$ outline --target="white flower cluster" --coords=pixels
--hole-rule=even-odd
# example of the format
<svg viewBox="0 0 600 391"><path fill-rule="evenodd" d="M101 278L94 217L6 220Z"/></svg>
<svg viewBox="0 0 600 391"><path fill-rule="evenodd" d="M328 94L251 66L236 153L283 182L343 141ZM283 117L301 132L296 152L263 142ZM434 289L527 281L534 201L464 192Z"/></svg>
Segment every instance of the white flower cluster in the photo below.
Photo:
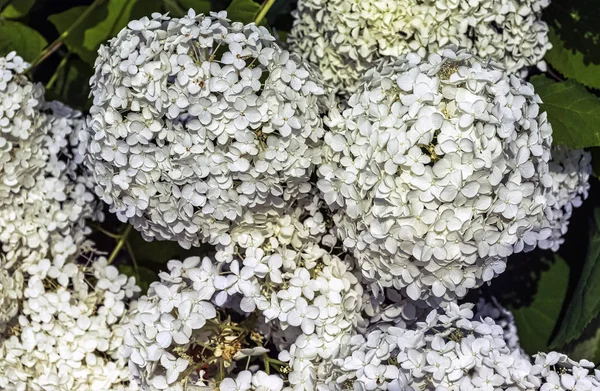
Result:
<svg viewBox="0 0 600 391"><path fill-rule="evenodd" d="M181 390L181 381L197 384L215 379L204 379L197 373L205 362L194 353L206 346L213 348L221 344L219 338L211 334L221 321L215 308L232 309L246 318L245 322L255 318L253 327L267 337L287 357L293 370L301 371L333 356L342 342L350 337L357 326L364 323L361 314L365 300L361 284L352 272L353 262L329 253L320 243L334 244L335 240L328 232L323 216L319 211L320 201L315 197L302 200L287 215L274 212L253 214L254 220L238 224L231 232L232 244L218 249L214 259L194 257L168 263L169 273L160 273L161 282L151 286L147 296L141 299L126 338L127 356L132 364L133 373L143 387L150 390ZM244 345L219 347L234 357L245 357ZM236 370L236 365L229 365L230 371ZM269 351L261 348L259 354ZM228 378L233 379L234 373L230 373Z"/></svg>
<svg viewBox="0 0 600 391"><path fill-rule="evenodd" d="M18 318L7 327L4 333L0 333L0 388L9 391L25 390L44 391L98 391L135 389L135 385L129 386L129 370L119 351L123 341L124 331L122 325L127 319L128 304L135 293L140 291L133 279L119 273L114 266L107 265L105 258L101 257L86 265L76 264L80 249L75 248L76 253L63 265L57 266L47 259L41 259L25 271L26 286L23 292Z"/></svg>
<svg viewBox="0 0 600 391"><path fill-rule="evenodd" d="M563 236L567 233L569 222L574 208L579 207L587 197L590 186L589 179L592 172L590 153L580 149L572 150L562 146L555 146L552 151L552 158L549 165L549 171L552 178L552 184L550 192L547 196L547 205L540 226L535 229L539 232L537 246L543 249L550 249L556 252L564 242Z"/></svg>
<svg viewBox="0 0 600 391"><path fill-rule="evenodd" d="M0 218L0 377L0 388L4 390L84 391L126 390L129 376L125 360L119 356L118 349L122 345L123 331L120 323L125 320L129 301L139 289L133 279L119 274L115 266L108 266L102 257L90 265L79 264L80 257L91 245L85 238L90 229L85 226L85 218L102 218L91 193L87 189L91 181L81 166L87 142L81 114L57 102L46 103L43 98L44 89L41 85L31 83L21 72L29 66L13 53L0 60Z"/></svg>
<svg viewBox="0 0 600 391"><path fill-rule="evenodd" d="M412 54L392 62L386 62L365 74L363 87L348 99L348 108L341 113L332 110L326 122L330 129L324 136L323 164L318 167L318 186L326 202L335 212L335 229L345 248L351 252L374 290L381 286L399 289L413 300L429 300L433 304L464 296L468 289L477 287L504 271L506 257L537 240L538 234L528 235L544 212L545 196L552 181L548 171L552 130L545 113L539 114L539 99L530 84L483 63L464 52L447 49L424 59Z"/></svg>
<svg viewBox="0 0 600 391"><path fill-rule="evenodd" d="M481 297L476 305L476 311L474 319L480 319L489 318L493 319L496 325L502 327L503 331L503 338L511 352L520 351L522 356L527 356L520 346L519 338L517 333L517 329L513 314L508 310L498 303L495 297L491 297L489 301Z"/></svg>
<svg viewBox="0 0 600 391"><path fill-rule="evenodd" d="M356 335L342 350L346 353L331 361L331 366L322 368L318 375L319 390L386 390L390 391L411 390L500 390L535 389L546 391L558 389L563 390L600 390L600 371L591 372L595 366L587 360L576 362L557 352L536 354L534 362L517 350L511 350L504 339L504 330L490 317L473 319L472 304L458 305L450 304L442 315L433 310L423 322L418 322L414 327L402 328L382 323L374 326L364 335Z"/></svg>
<svg viewBox="0 0 600 391"><path fill-rule="evenodd" d="M381 58L393 58L417 51L422 55L434 52L449 44L465 48L478 57L492 60L512 74L523 68L538 64L551 46L548 39L548 25L540 19L543 9L548 6L550 0L440 0L434 1L400 0L299 0L295 20L289 39L291 50L299 54L319 69L325 83L344 95L360 87L360 77Z"/></svg>
<svg viewBox="0 0 600 391"><path fill-rule="evenodd" d="M94 76L91 81L94 100L88 130L90 134L89 167L94 173L97 193L123 221L128 221L148 239L176 240L185 248L202 242L227 243L230 223L240 221L244 213L262 209L281 208L286 201L302 197L311 189L308 179L320 161L319 144L323 131L318 101L324 93L304 66L274 43L275 39L265 28L229 21L224 13L197 16L192 10L180 19L158 14L132 22L105 46L100 47Z"/></svg>
<svg viewBox="0 0 600 391"><path fill-rule="evenodd" d="M12 276L16 288L22 278L21 273L47 257L59 268L84 240L89 230L84 223L85 218L102 218L92 195L86 188L90 184L88 175L77 166L82 162L85 149L85 136L82 115L57 102L46 103L43 98L44 89L41 85L31 83L21 73L28 65L13 53L0 60L0 71L4 80L0 85L0 122L3 126L0 135L0 242L3 253L0 257L0 267L7 276ZM10 296L20 296L19 292Z"/></svg>

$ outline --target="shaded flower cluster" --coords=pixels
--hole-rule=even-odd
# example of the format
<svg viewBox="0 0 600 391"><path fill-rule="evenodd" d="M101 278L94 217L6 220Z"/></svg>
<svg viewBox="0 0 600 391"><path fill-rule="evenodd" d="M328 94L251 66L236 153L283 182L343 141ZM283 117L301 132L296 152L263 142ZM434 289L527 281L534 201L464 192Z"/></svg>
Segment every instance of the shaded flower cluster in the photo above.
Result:
<svg viewBox="0 0 600 391"><path fill-rule="evenodd" d="M580 149L572 149L562 146L555 146L552 151L552 158L549 165L549 173L552 178L552 186L547 198L545 211L539 226L535 229L538 233L537 247L557 251L564 242L564 236L567 232L570 219L574 208L579 207L588 196L588 192L590 187L589 180L592 170L590 153Z"/></svg>
<svg viewBox="0 0 600 391"><path fill-rule="evenodd" d="M88 126L90 135L89 166L94 172L97 194L122 221L129 221L148 239L176 240L184 247L197 246L202 242L227 243L230 225L240 220L245 212L263 209L280 208L289 200L303 197L311 188L308 180L320 158L319 142L323 132L319 101L324 93L304 66L274 43L275 39L265 28L229 21L224 13L198 16L192 10L181 19L158 14L134 21L107 45L100 48L94 76L91 81L94 101Z"/></svg>
<svg viewBox="0 0 600 391"><path fill-rule="evenodd" d="M423 2L415 0L365 0L357 1L335 0L299 0L295 20L289 39L291 50L296 52L318 68L326 84L343 95L356 90L360 85L361 76L383 58L393 58L417 51L422 56L434 52L450 44L465 48L478 57L491 60L510 73L515 73L525 67L537 65L551 46L548 39L548 25L541 20L542 10L549 5L549 0L493 0L471 1L464 0Z"/></svg>

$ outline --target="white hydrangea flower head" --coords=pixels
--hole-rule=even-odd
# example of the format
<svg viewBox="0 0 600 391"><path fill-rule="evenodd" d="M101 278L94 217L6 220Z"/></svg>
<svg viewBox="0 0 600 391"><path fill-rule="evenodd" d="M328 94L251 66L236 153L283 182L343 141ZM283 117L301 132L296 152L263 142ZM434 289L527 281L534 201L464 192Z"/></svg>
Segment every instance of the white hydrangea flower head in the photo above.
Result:
<svg viewBox="0 0 600 391"><path fill-rule="evenodd" d="M78 249L61 265L54 264L47 259L39 259L37 264L30 265L24 273L25 285L20 299L18 318L9 324L4 332L0 334L0 388L9 391L25 390L86 391L93 390L97 391L112 390L123 391L136 389L134 384L130 386L128 365L119 353L124 337L123 323L127 321L128 307L134 304L133 299L140 288L136 286L133 278L121 274L102 257L95 259L88 265L78 263L78 258L92 245L88 243Z"/></svg>
<svg viewBox="0 0 600 391"><path fill-rule="evenodd" d="M31 187L35 181L34 176L44 168L46 152L42 146L44 137L49 126L48 119L42 112L44 89L40 83L33 84L22 73L29 65L13 52L4 57L0 57L0 205L10 203L10 195L17 192L23 187Z"/></svg>
<svg viewBox="0 0 600 391"><path fill-rule="evenodd" d="M197 16L191 9L187 16L180 19L158 14L132 22L105 46L100 47L95 74L91 81L94 103L88 128L90 133L89 166L94 171L97 193L123 221L128 221L148 239L176 240L184 247L197 246L202 242L227 243L230 223L238 221L246 211L282 207L287 201L303 197L311 188L308 180L320 160L320 142L323 132L319 101L324 93L311 74L297 59L278 47L273 36L263 27L229 21L224 13Z"/></svg>
<svg viewBox="0 0 600 391"><path fill-rule="evenodd" d="M504 329L490 317L473 317L472 304L458 305L451 302L441 314L433 310L424 321L407 328L397 327L392 324L378 323L363 335L359 334L351 339L345 348L341 349L342 354L314 372L320 390L357 390L381 391L454 389L459 390L501 390L534 389L547 391L555 389L580 390L600 390L600 371L591 374L594 365L586 360L575 362L562 354L555 352L536 354L534 362L518 350L511 350L504 338ZM290 379L301 377L298 370L289 374Z"/></svg>
<svg viewBox="0 0 600 391"><path fill-rule="evenodd" d="M325 84L342 93L353 92L360 84L360 77L381 58L394 57L417 51L422 55L435 52L449 44L464 48L481 58L489 59L497 63L510 73L515 73L525 67L537 65L551 47L548 37L548 26L541 18L543 9L549 5L549 0L485 0L479 1L457 0L448 1L388 0L299 0L293 27L288 39L292 50L319 68Z"/></svg>
<svg viewBox="0 0 600 391"><path fill-rule="evenodd" d="M538 236L537 247L557 251L564 242L564 236L567 232L570 219L574 208L579 207L588 196L590 186L589 179L592 172L591 159L591 154L581 149L572 149L562 146L557 146L552 148L552 158L549 164L549 172L552 179L552 186L547 198L547 205L539 227L537 228ZM525 249L530 250L532 245Z"/></svg>
<svg viewBox="0 0 600 391"><path fill-rule="evenodd" d="M221 271L212 258L189 257L182 261L172 260L168 262L168 272L159 273L160 281L151 284L147 296L142 297L126 326L123 355L128 360L133 377L144 390L159 390L180 391L192 389L209 390L236 390L262 386L265 390L280 391L283 386L283 379L275 375L269 375L261 371L248 371L236 362L246 363L269 352L262 344L263 338L259 331L264 325L256 314L245 317L238 299L218 307L215 305L217 289L215 283L220 275L230 275L225 271ZM231 318L232 312L243 319L236 321ZM215 373L219 371L223 376L218 382Z"/></svg>
<svg viewBox="0 0 600 391"><path fill-rule="evenodd" d="M378 295L382 288L394 287L413 300L427 300L432 306L464 296L468 289L477 287L504 271L507 256L523 248L523 241L536 242L538 235L528 235L544 211L546 194L552 181L548 171L552 130L545 113L539 113L539 100L532 85L480 61L465 52L447 49L424 59L415 54L390 62L385 62L365 75L363 87L348 99L348 108L341 113L333 109L325 120L329 128L324 137L323 163L318 170L318 187L324 200L334 211L335 229L344 246L355 258L373 292Z"/></svg>

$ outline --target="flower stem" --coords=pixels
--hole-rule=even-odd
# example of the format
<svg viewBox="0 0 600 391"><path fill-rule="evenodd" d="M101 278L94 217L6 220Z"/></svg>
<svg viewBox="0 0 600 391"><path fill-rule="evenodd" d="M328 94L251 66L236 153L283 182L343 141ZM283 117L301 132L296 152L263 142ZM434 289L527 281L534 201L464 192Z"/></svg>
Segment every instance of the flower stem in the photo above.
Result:
<svg viewBox="0 0 600 391"><path fill-rule="evenodd" d="M131 225L128 225L124 232L120 237L118 241L116 246L110 255L107 262L110 264L114 261L116 257L122 248L126 243L128 236L131 231L132 227Z"/></svg>
<svg viewBox="0 0 600 391"><path fill-rule="evenodd" d="M61 61L58 66L51 78L46 85L46 90L48 90L54 85L58 78L59 74L66 65L69 57L68 53Z"/></svg>
<svg viewBox="0 0 600 391"><path fill-rule="evenodd" d="M258 25L260 24L272 6L275 2L275 0L266 0L263 4L259 10L257 15L255 19L255 24Z"/></svg>
<svg viewBox="0 0 600 391"><path fill-rule="evenodd" d="M74 23L69 26L58 38L44 49L40 54L31 64L27 72L31 71L35 67L41 63L62 46L62 45L65 40L74 29L78 26L97 8L107 0L95 0L90 6L86 8L84 12L76 19Z"/></svg>

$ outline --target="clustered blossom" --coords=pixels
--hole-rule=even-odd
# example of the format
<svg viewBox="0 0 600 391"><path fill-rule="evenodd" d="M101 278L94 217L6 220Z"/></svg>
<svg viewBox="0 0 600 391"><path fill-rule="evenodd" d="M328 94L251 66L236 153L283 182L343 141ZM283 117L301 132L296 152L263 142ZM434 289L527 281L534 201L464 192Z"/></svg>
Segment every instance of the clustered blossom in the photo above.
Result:
<svg viewBox="0 0 600 391"><path fill-rule="evenodd" d="M543 212L547 187L552 183L548 168L552 130L545 113L539 113L539 98L534 92L532 85L480 61L463 52L447 49L424 59L415 54L382 64L365 75L363 87L348 99L348 107L341 112L332 110L326 122L330 129L324 137L323 163L318 167L318 186L325 201L334 211L335 229L345 248L352 253L375 292L380 286L400 289L413 300L448 301L465 295L468 289L477 287L504 271L507 256L536 241L538 235L527 235Z"/></svg>
<svg viewBox="0 0 600 391"><path fill-rule="evenodd" d="M127 319L129 302L140 289L136 286L133 278L120 274L115 267L107 264L105 258L100 257L85 265L76 263L78 252L62 267L54 266L49 259L40 259L38 264L32 265L25 271L26 283L17 320L8 325L4 333L0 333L0 387L4 390L67 391L76 390L80 391L133 390L136 384L129 386L129 370L119 351L123 343L124 331L122 325Z"/></svg>
<svg viewBox="0 0 600 391"><path fill-rule="evenodd" d="M100 47L95 76L91 80L94 102L88 127L90 135L89 166L94 172L97 194L122 221L128 221L148 239L176 240L184 247L197 246L202 242L227 243L230 224L239 221L244 213L253 210L280 208L290 199L302 198L311 188L308 179L320 160L319 144L323 131L319 107L324 91L313 79L310 72L295 58L275 44L275 39L265 28L229 21L224 13L198 16L192 10L181 19L158 14L132 22L105 46Z"/></svg>
<svg viewBox="0 0 600 391"><path fill-rule="evenodd" d="M434 52L450 44L465 48L478 57L495 62L510 73L515 73L525 67L539 64L545 54L551 47L548 37L548 26L541 18L543 9L549 5L549 0L483 0L479 1L459 0L452 1L384 0L300 0L295 14L295 22L289 37L290 48L319 69L325 84L344 95L357 89L361 85L360 77L382 58L393 58L417 51L422 55Z"/></svg>
<svg viewBox="0 0 600 391"><path fill-rule="evenodd" d="M413 327L403 328L383 323L375 324L364 335L358 334L342 350L346 353L332 360L330 365L321 371L317 380L322 390L387 390L391 391L410 390L501 390L534 389L546 391L557 389L568 390L600 390L600 373L591 362L584 360L577 362L569 359L566 355L555 352L537 354L533 361L521 353L520 349L512 350L504 339L504 329L489 317L473 317L472 304L458 305L453 303L440 313L435 310L431 311L424 321L416 323Z"/></svg>
<svg viewBox="0 0 600 391"><path fill-rule="evenodd" d="M104 258L88 259L92 244L85 239L89 231L84 219L102 217L92 195L88 190L91 180L81 165L86 146L82 115L58 102L44 102L42 85L31 83L21 72L29 66L13 53L0 60L0 261L0 388L4 390L66 391L75 390L124 390L129 388L129 376L125 361L118 352L123 336L122 322L126 320L129 302L139 290L133 279L120 274L114 266L109 266Z"/></svg>
<svg viewBox="0 0 600 391"><path fill-rule="evenodd" d="M553 133L532 86L514 74L539 62L550 45L540 15L548 0L419 1L415 0L300 0L290 43L301 57L281 49L265 27L228 21L226 13L195 14L192 9L182 19L156 13L132 22L100 50L91 82L94 104L87 118L59 102L45 102L43 86L30 82L22 73L29 66L13 52L0 60L0 387L9 391L137 391L366 391L567 389L600 391L600 374L588 360L576 362L555 351L529 357L520 346L513 315L495 300L459 305L457 300L504 271L509 255L537 247L558 249L572 213L588 195L591 166L588 152L551 147ZM207 253L169 262L139 301L140 288L96 250L85 219L103 219L91 188L122 222L129 222L148 240L174 240L185 248L210 243ZM319 68L326 90L300 57Z"/></svg>
<svg viewBox="0 0 600 391"><path fill-rule="evenodd" d="M21 72L29 66L13 53L0 60L0 70L2 77L0 84L0 124L1 128L0 135L0 242L6 259L0 264L7 268L16 263L18 269L48 256L61 264L67 255L68 246L58 244L67 241L79 246L90 229L85 227L84 218L102 218L91 193L87 189L90 185L90 178L80 166L86 146L82 115L58 102L45 102L43 97L44 89L40 84L32 84Z"/></svg>
<svg viewBox="0 0 600 391"><path fill-rule="evenodd" d="M161 273L161 282L151 286L147 296L141 299L126 338L127 352L134 374L142 386L150 390L160 389L179 390L183 379L197 385L215 380L202 378L199 368L215 362L193 353L205 346L219 346L219 340L210 334L220 322L216 308L232 309L239 314L244 314L246 324L254 319L253 327L272 342L278 350L287 352L290 368L300 370L331 358L337 351L342 342L350 337L357 326L364 323L361 313L366 299L359 279L352 273L353 265L352 259L339 257L327 251L335 242L319 209L321 203L316 196L296 202L296 207L283 214L275 211L254 214L231 231L232 244L218 248L213 259L194 257L168 263L169 273ZM220 348L234 358L244 357L246 346L240 345ZM232 379L238 366L228 362L228 378ZM178 362L173 368L169 366L171 362ZM261 349L260 354L269 350Z"/></svg>
<svg viewBox="0 0 600 391"><path fill-rule="evenodd" d="M546 196L547 202L544 214L539 225L535 230L539 232L537 246L543 249L550 249L556 252L564 242L563 236L567 233L569 222L574 208L579 207L587 197L590 186L589 179L592 172L590 153L580 149L571 149L561 146L555 146L552 151L552 158L549 165L549 173L552 179L551 192Z"/></svg>

